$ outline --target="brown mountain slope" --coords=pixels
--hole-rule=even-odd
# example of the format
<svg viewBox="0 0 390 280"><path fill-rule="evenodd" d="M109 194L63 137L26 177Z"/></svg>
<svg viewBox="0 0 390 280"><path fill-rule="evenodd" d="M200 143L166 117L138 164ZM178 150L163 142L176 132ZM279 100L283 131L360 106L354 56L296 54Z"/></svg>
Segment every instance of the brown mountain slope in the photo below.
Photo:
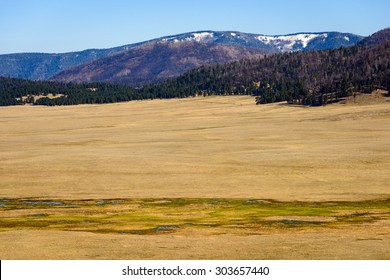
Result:
<svg viewBox="0 0 390 280"><path fill-rule="evenodd" d="M173 77L175 77L191 69L204 65L219 64L241 59L260 57L269 52L263 49L259 49L239 46L234 46L211 44L207 44L191 41L193 42L153 42L103 58L82 64L64 71L56 75L51 79L56 80L70 82L85 82L104 81L109 82L122 83L134 86L157 82Z"/></svg>

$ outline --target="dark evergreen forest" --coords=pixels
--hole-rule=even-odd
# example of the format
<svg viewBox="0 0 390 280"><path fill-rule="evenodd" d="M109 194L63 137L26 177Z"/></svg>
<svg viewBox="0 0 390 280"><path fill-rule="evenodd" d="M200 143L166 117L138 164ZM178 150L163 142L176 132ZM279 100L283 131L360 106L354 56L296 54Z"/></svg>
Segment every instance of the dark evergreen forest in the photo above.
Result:
<svg viewBox="0 0 390 280"><path fill-rule="evenodd" d="M141 88L132 88L122 85L102 83L68 84L49 81L34 81L11 78L0 78L0 106L29 104L54 106L99 103L110 103L146 99L179 98L202 95L251 95L256 97L257 104L285 101L305 105L324 105L338 100L355 92L369 93L376 89L390 89L390 40L383 40L370 46L362 44L352 47L333 50L295 52L271 55L261 59L251 60L243 60L227 64L194 69L178 77L159 84L147 85ZM55 98L44 97L49 94L59 95ZM41 96L36 101L33 96Z"/></svg>

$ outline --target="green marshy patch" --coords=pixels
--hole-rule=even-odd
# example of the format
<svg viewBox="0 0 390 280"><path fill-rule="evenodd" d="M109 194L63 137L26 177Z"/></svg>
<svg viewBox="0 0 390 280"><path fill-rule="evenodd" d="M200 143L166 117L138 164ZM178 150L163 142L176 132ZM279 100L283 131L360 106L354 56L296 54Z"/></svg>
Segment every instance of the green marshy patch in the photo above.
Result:
<svg viewBox="0 0 390 280"><path fill-rule="evenodd" d="M81 231L100 233L135 234L172 234L186 229L195 230L211 230L215 233L233 233L253 234L269 229L282 229L297 230L318 227L333 227L341 225L370 223L390 218L390 199L353 202L283 202L271 200L207 199L192 199L176 198L174 199L117 199L95 200L51 200L29 199L0 199L0 231L27 229Z"/></svg>

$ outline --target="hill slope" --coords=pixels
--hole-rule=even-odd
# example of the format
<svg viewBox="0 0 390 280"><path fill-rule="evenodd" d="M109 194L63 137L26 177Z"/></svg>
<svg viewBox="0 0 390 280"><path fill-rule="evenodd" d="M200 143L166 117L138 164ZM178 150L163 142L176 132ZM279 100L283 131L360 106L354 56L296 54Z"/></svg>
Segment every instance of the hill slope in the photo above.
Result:
<svg viewBox="0 0 390 280"><path fill-rule="evenodd" d="M245 58L256 58L263 57L268 51L262 49L239 46L233 46L221 45L213 43L202 43L195 41L167 42L151 42L138 47L96 60L79 65L64 71L54 76L53 80L69 82L111 82L137 86L149 83L154 83L178 76L192 69L205 65L221 64Z"/></svg>
<svg viewBox="0 0 390 280"><path fill-rule="evenodd" d="M367 37L366 37L357 44L360 46L371 46L379 44L384 42L390 40L390 28L386 28L384 29L379 31Z"/></svg>

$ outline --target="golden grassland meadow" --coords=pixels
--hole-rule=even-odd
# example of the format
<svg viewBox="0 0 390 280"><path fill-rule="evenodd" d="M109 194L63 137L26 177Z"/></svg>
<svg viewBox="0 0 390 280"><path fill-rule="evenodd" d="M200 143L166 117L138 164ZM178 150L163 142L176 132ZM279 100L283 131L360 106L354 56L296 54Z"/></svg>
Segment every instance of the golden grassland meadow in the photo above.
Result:
<svg viewBox="0 0 390 280"><path fill-rule="evenodd" d="M380 92L369 95L359 95L339 103L322 107L293 106L281 103L256 106L253 97L233 96L141 101L102 105L85 105L61 107L19 106L0 108L0 259L390 259L390 98Z"/></svg>

